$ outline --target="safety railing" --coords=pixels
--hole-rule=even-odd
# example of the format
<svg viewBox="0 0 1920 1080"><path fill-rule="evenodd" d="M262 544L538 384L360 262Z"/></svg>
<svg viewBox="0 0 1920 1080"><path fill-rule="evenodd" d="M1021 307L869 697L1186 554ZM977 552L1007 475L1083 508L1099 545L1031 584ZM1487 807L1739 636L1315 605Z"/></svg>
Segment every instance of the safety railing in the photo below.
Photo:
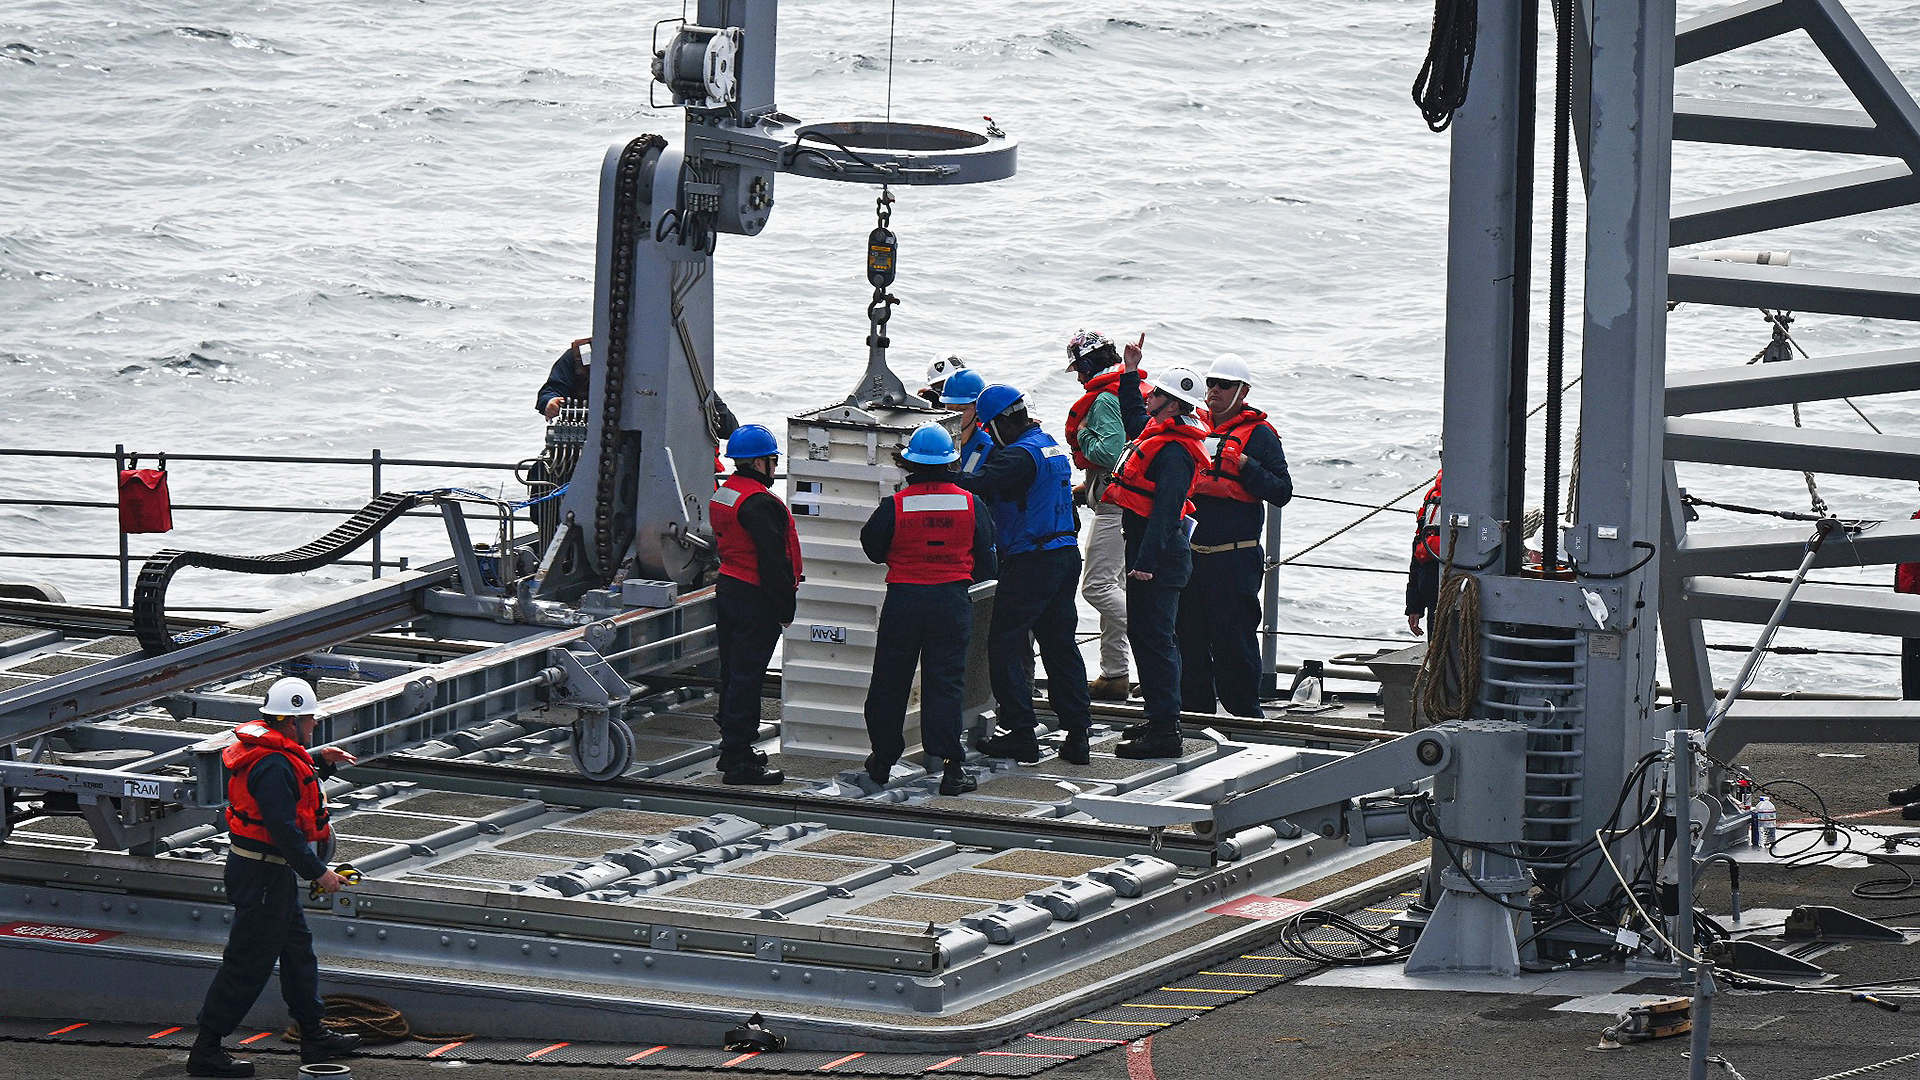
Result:
<svg viewBox="0 0 1920 1080"><path fill-rule="evenodd" d="M118 563L120 606L129 606L134 569L153 553L133 551L131 535L120 526L118 497L121 472L149 459L170 470L181 463L221 463L252 467L277 466L355 468L367 471L369 499L383 493L391 479L388 469L432 469L515 473L521 463L388 456L382 449L373 449L363 456L328 455L183 453L172 451L132 451L117 443L112 452L56 449L0 447L0 458L107 462L112 466L107 488L114 499L64 499L29 497L0 497L0 507L13 506L107 511L112 515L101 531L117 537L117 551L14 550L0 547L0 558ZM250 500L213 502L172 502L173 512L213 512L279 515L328 515L348 517L361 505L295 505ZM381 536L374 535L366 558L340 560L335 566L367 567L372 578L379 578L386 569L407 569L409 556L387 559ZM461 511L469 517L496 518L498 513L486 509L485 504L464 504ZM410 511L409 517L441 518L438 510ZM264 493L276 490L270 479L252 490Z"/></svg>

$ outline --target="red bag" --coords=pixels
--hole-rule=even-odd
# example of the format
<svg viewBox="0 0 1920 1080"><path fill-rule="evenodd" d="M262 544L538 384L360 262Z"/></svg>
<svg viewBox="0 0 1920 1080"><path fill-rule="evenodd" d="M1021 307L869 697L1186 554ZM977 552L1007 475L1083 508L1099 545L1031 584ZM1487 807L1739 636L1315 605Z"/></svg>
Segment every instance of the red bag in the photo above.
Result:
<svg viewBox="0 0 1920 1080"><path fill-rule="evenodd" d="M119 516L120 530L125 533L165 533L172 529L170 495L165 468L152 469L124 469L120 471L119 490Z"/></svg>

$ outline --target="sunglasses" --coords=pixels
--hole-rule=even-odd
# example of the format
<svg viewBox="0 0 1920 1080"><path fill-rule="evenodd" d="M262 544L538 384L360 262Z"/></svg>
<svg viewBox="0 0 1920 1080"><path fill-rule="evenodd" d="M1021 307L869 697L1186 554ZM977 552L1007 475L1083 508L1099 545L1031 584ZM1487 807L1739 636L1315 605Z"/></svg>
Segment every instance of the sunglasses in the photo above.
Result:
<svg viewBox="0 0 1920 1080"><path fill-rule="evenodd" d="M1238 381L1214 378L1208 378L1205 385L1210 389L1231 389L1241 385Z"/></svg>

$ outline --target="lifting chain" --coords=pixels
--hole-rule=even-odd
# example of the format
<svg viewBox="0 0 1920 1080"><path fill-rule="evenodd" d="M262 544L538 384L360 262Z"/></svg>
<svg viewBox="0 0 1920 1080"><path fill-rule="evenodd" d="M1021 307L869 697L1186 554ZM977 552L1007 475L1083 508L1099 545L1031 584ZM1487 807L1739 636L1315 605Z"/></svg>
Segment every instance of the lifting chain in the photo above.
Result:
<svg viewBox="0 0 1920 1080"><path fill-rule="evenodd" d="M887 186L883 185L876 199L876 226L869 236L867 276L874 288L867 312L870 324L869 348L886 349L891 343L884 332L891 315L891 307L899 303L898 299L886 290L894 281L897 268L897 237L890 231L891 207L895 200Z"/></svg>

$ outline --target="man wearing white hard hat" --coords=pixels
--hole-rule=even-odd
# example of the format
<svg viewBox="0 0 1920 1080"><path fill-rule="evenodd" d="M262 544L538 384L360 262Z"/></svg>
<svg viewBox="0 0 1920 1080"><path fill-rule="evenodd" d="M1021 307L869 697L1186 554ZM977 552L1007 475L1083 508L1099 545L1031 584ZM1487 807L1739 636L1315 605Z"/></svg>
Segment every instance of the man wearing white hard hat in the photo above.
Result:
<svg viewBox="0 0 1920 1080"><path fill-rule="evenodd" d="M926 373L926 385L916 394L937 408L942 407L941 396L947 380L957 372L968 369L969 365L963 358L955 354L936 353L929 363Z"/></svg>
<svg viewBox="0 0 1920 1080"><path fill-rule="evenodd" d="M278 963L283 998L299 1031L302 1063L317 1064L354 1051L361 1039L325 1029L312 936L303 914L298 879L305 879L330 895L347 883L324 863L333 845L322 781L336 765L355 763L355 756L335 746L308 752L317 720L315 691L305 680L284 677L271 685L261 708L262 719L237 725L234 740L221 754L228 774L226 819L231 843L224 874L225 892L234 909L225 953L196 1021L200 1029L187 1061L189 1076L252 1077L253 1064L233 1058L220 1042L243 1022Z"/></svg>
<svg viewBox="0 0 1920 1080"><path fill-rule="evenodd" d="M1178 635L1182 665L1182 704L1186 712L1212 713L1217 705L1232 715L1259 717L1260 651L1257 632L1261 613L1259 594L1265 571L1261 541L1268 505L1283 506L1292 498L1292 485L1281 442L1265 413L1246 404L1254 376L1240 356L1227 352L1214 360L1206 375L1206 408L1198 416L1207 427L1207 464L1201 468L1191 494L1196 524L1190 540L1193 570L1179 605Z"/></svg>
<svg viewBox="0 0 1920 1080"><path fill-rule="evenodd" d="M1176 634L1180 596L1193 570L1186 521L1193 508L1188 499L1193 480L1208 461L1201 442L1206 432L1192 413L1204 402L1204 378L1187 366L1160 369L1152 389L1142 395L1139 365L1145 335L1126 346L1118 397L1129 437L1103 498L1122 507L1127 559L1127 625L1146 715L1145 722L1129 728L1114 751L1121 758L1178 758L1183 750L1180 722L1181 661Z"/></svg>

